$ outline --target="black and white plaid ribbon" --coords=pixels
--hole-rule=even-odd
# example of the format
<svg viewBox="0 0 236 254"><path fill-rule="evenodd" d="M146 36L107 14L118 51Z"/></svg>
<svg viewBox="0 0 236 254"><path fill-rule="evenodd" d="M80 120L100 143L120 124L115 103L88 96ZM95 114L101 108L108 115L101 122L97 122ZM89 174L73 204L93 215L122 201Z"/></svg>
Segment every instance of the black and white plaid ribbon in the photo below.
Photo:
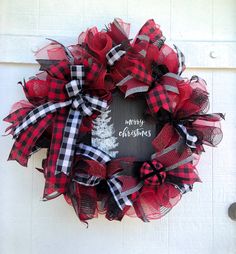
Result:
<svg viewBox="0 0 236 254"><path fill-rule="evenodd" d="M182 193L180 194L185 194L190 191L192 191L192 185L188 184L178 184L180 185L174 184L175 188L176 188Z"/></svg>
<svg viewBox="0 0 236 254"><path fill-rule="evenodd" d="M191 148L196 148L196 144L197 140L198 139L196 135L193 135L189 134L186 128L186 127L181 124L178 124L175 126L177 130L182 137L184 137L185 141L188 147L189 146Z"/></svg>
<svg viewBox="0 0 236 254"><path fill-rule="evenodd" d="M107 162L111 160L111 158L110 156L99 149L92 146L86 145L82 143L78 143L76 147L76 154L79 154L85 156L102 164L106 164Z"/></svg>
<svg viewBox="0 0 236 254"><path fill-rule="evenodd" d="M117 204L122 211L126 205L128 206L132 206L132 202L131 201L126 193L122 192L122 186L120 182L116 176L117 175L113 175L110 179L107 180L107 183L114 198Z"/></svg>
<svg viewBox="0 0 236 254"><path fill-rule="evenodd" d="M173 45L177 53L179 64L178 69L178 73L176 74L181 75L185 67L185 56L183 54L176 45Z"/></svg>
<svg viewBox="0 0 236 254"><path fill-rule="evenodd" d="M142 183L139 184L133 188L124 192L123 190L122 192L122 185L118 178L119 178L119 173L112 175L110 178L106 179L107 183L112 194L118 206L122 211L127 204L127 206L131 206L133 205L131 200L130 200L128 196L133 193L137 191L142 187ZM101 181L103 179L95 176L91 176L87 174L77 173L74 177L73 181L85 186L95 186L99 184Z"/></svg>
<svg viewBox="0 0 236 254"><path fill-rule="evenodd" d="M113 66L115 62L119 60L125 53L126 55L126 51L122 49L122 44L118 44L120 45L117 45L110 50L106 55L107 61L109 65Z"/></svg>
<svg viewBox="0 0 236 254"><path fill-rule="evenodd" d="M83 65L71 65L71 74L72 80L66 84L66 90L70 99L70 100L63 102L54 103L50 102L41 105L30 112L15 129L13 136L15 138L21 133L39 120L45 117L47 114L56 112L59 109L67 106L71 106L69 112L64 130L62 143L60 148L59 155L57 161L55 175L62 172L67 175L69 174L76 148L76 142L78 134L79 128L81 124L83 116L87 115L91 116L94 110L99 111L104 111L107 107L107 102L96 97L81 93L81 90L84 83L85 74Z"/></svg>

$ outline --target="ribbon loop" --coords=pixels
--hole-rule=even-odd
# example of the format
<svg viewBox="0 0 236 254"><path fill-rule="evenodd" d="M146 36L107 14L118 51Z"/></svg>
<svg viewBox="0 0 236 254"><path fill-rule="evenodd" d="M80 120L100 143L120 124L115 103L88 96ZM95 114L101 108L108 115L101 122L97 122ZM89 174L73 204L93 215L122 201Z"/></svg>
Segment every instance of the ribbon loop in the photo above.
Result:
<svg viewBox="0 0 236 254"><path fill-rule="evenodd" d="M178 132L185 140L186 145L190 147L191 148L196 148L196 143L198 139L198 138L196 135L192 135L190 134L185 126L181 124L175 124L175 127Z"/></svg>
<svg viewBox="0 0 236 254"><path fill-rule="evenodd" d="M80 80L73 80L71 81L65 85L66 90L69 97L72 98L78 95L82 88L82 86Z"/></svg>
<svg viewBox="0 0 236 254"><path fill-rule="evenodd" d="M126 205L128 206L132 206L132 202L128 197L128 195L123 194L122 191L122 186L116 175L113 175L109 180L108 178L107 183L114 198L117 204L122 211Z"/></svg>
<svg viewBox="0 0 236 254"><path fill-rule="evenodd" d="M83 65L70 65L71 77L72 80L65 85L66 91L70 99L69 101L55 103L51 102L46 103L36 108L29 112L29 113L15 129L13 137L16 138L22 131L26 130L29 126L34 124L44 117L48 114L56 112L57 110L65 107L70 106L69 112L63 132L63 136L58 157L57 160L55 172L55 175L62 172L67 175L70 173L74 155L76 150L76 143L79 131L83 116L91 116L93 113L93 111L104 111L107 107L107 102L98 98L98 97L88 95L81 92L84 84L85 74L85 69Z"/></svg>
<svg viewBox="0 0 236 254"><path fill-rule="evenodd" d="M85 69L84 65L71 65L70 67L71 75L71 79L74 80L80 80L81 88L84 84L85 76Z"/></svg>
<svg viewBox="0 0 236 254"><path fill-rule="evenodd" d="M116 61L120 60L121 57L127 53L125 52L127 51L123 50L122 44L119 44L114 47L109 51L108 52L106 55L107 60L109 65L113 66L114 65Z"/></svg>
<svg viewBox="0 0 236 254"><path fill-rule="evenodd" d="M176 74L181 75L185 68L185 56L183 54L176 45L173 45L177 53L178 60L179 64L178 69L178 73Z"/></svg>
<svg viewBox="0 0 236 254"><path fill-rule="evenodd" d="M126 157L124 161L120 159L114 160L108 166L108 173L111 166L111 171L107 174L107 178L93 176L89 173L84 174L79 172L75 174L75 176L73 180L82 185L87 186L95 186L99 184L101 180L105 180L118 207L122 210L127 206L133 206L132 200L139 194L139 190L143 187L143 182L139 182L137 178L134 182L130 177L134 172L127 172L133 170L136 166L129 162ZM94 148L80 143L77 147L77 154L81 154L91 158L91 159L95 160L100 159L100 163L104 164L112 159L109 156L96 149L94 152Z"/></svg>

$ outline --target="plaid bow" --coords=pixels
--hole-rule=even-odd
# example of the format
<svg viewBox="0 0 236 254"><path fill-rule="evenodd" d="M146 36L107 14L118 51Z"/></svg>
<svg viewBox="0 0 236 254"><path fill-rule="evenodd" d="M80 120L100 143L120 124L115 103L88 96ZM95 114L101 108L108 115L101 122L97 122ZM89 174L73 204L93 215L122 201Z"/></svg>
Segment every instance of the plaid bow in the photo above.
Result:
<svg viewBox="0 0 236 254"><path fill-rule="evenodd" d="M135 186L134 187L124 191L122 187L123 187L123 182L119 179L121 174L117 173L108 178L106 180L110 190L119 208L122 210L127 206L132 206L132 202L129 196L135 193L142 187L142 183L140 183ZM95 186L99 184L103 179L99 177L88 175L89 174L76 173L73 180L78 183L85 186Z"/></svg>
<svg viewBox="0 0 236 254"><path fill-rule="evenodd" d="M148 105L151 112L151 114L155 114L162 108L168 111L169 112L173 112L173 106L168 95L168 91L173 93L178 94L179 92L177 85L177 82L181 81L182 79L181 77L173 73L167 73L161 78L160 82L155 82L154 86L146 95L146 100Z"/></svg>
<svg viewBox="0 0 236 254"><path fill-rule="evenodd" d="M92 115L93 111L101 111L107 108L107 101L101 100L97 97L88 95L81 92L84 82L85 74L83 65L72 65L70 70L71 72L71 81L66 84L65 88L68 95L70 99L64 102L56 102L58 103L49 102L39 106L31 111L14 130L14 138L18 137L23 131L27 129L32 125L36 123L41 119L47 116L48 114L53 113L65 107L70 106L69 114L68 115L63 132L63 137L62 142L60 146L59 154L57 158L56 166L55 175L62 172L67 175L70 173L71 166L75 152L76 146L76 142L78 134L79 128L81 124L83 116L88 115L88 116Z"/></svg>
<svg viewBox="0 0 236 254"><path fill-rule="evenodd" d="M155 24L154 26L154 21L150 21L150 24L147 22L141 30L137 36L131 48L127 52L127 57L124 62L125 66L124 67L126 71L127 75L125 76L119 77L119 82L115 85L121 88L121 90L125 92L125 97L129 96L136 93L147 92L154 80L150 69L149 71L146 65L145 60L147 53L147 51L151 43L154 44L154 42L161 48L161 44L160 40L163 42L164 39L159 29L156 29ZM108 52L107 58L113 65L113 57L115 61L120 60L121 56L126 53L124 52L117 53L117 50L113 49L109 52ZM150 30L148 27L146 30L146 26L150 26ZM110 53L113 52L113 54Z"/></svg>
<svg viewBox="0 0 236 254"><path fill-rule="evenodd" d="M150 162L144 162L140 170L140 175L142 180L144 180L144 184L149 185L158 185L162 184L165 180L166 176L165 168L162 165L162 164L155 160L154 160Z"/></svg>
<svg viewBox="0 0 236 254"><path fill-rule="evenodd" d="M76 173L73 180L78 183L82 185L89 186L95 186L99 184L102 180L106 181L114 200L120 209L123 210L127 206L132 206L132 201L139 195L139 191L144 183L138 181L137 176L137 166L131 158L120 158L115 160L110 161L107 165L107 177L105 178L95 176L90 173L82 173L80 172Z"/></svg>
<svg viewBox="0 0 236 254"><path fill-rule="evenodd" d="M153 186L160 185L164 183L165 182L169 182L180 186L185 184L190 185L194 183L195 182L199 182L200 180L198 176L198 174L195 168L192 163L184 163L175 168L171 167L164 167L161 163L156 160L152 160L151 162L144 162L140 170L140 174L141 178L144 182L144 185Z"/></svg>

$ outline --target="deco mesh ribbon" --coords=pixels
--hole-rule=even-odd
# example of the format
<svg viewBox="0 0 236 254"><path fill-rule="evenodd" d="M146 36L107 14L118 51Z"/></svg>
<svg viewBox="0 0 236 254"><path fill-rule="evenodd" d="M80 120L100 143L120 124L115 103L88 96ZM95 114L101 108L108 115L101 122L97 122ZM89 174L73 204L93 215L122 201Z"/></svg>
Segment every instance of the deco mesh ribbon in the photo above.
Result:
<svg viewBox="0 0 236 254"><path fill-rule="evenodd" d="M25 167L32 154L43 148L47 148L47 156L42 162L42 168L38 170L44 174L45 182L43 200L49 200L63 194L67 202L72 205L79 219L84 222L95 217L100 213L110 220L121 220L125 215L138 217L145 222L163 217L181 199L182 195L192 190L195 182L200 182L196 166L204 149L203 145L215 147L221 140L223 135L220 126L220 120L225 118L221 113L208 114L209 97L204 80L196 76L189 79L181 77L185 67L185 57L177 46L171 47L167 45L159 26L151 19L146 22L133 40L129 38L130 25L120 19L116 19L100 32L95 26L80 34L77 44L66 47L60 43L51 39L49 44L35 53L36 59L40 66L40 72L21 84L27 99L14 104L10 113L4 120L11 124L6 130L15 140L8 160L15 160ZM146 161L138 161L132 157L111 158L108 154L91 144L90 135L94 119L112 103L113 93L118 90L124 95L124 99L140 97L144 98L146 103L145 118L157 126L157 134L151 144L156 152Z"/></svg>

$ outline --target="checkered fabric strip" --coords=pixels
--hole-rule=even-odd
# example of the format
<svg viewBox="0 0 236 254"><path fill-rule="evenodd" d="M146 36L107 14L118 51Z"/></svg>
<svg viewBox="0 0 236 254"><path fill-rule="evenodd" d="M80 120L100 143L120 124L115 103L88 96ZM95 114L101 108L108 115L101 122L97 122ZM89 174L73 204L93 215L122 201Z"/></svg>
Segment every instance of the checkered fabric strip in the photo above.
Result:
<svg viewBox="0 0 236 254"><path fill-rule="evenodd" d="M82 121L82 114L78 111L71 108L67 119L63 134L63 137L60 149L59 154L56 165L57 165L56 169L55 174L58 174L62 172L67 175L69 175L75 152L76 146L76 142L78 135L78 131Z"/></svg>
<svg viewBox="0 0 236 254"><path fill-rule="evenodd" d="M39 70L42 71L46 71L52 66L50 65L54 65L58 63L60 61L58 60L41 59L35 59L38 63L40 66Z"/></svg>
<svg viewBox="0 0 236 254"><path fill-rule="evenodd" d="M148 162L144 162L140 170L140 175L142 180L143 178L145 185L149 185L151 186L158 185L162 184L165 180L166 176L166 172L164 172L164 169L162 164L155 160L154 161Z"/></svg>
<svg viewBox="0 0 236 254"><path fill-rule="evenodd" d="M45 173L45 178L46 178L44 190L44 197L45 197L51 194L52 192L57 191L61 193L65 192L68 181L68 176L62 173L55 175L57 158L58 158L61 145L63 137L63 133L65 126L68 114L67 110L63 108L58 110L53 121L53 126L51 142L50 148L48 151L48 156Z"/></svg>
<svg viewBox="0 0 236 254"><path fill-rule="evenodd" d="M94 186L98 185L101 181L101 178L100 177L88 175L89 174L76 173L73 179L73 181L74 181L82 185L87 186Z"/></svg>
<svg viewBox="0 0 236 254"><path fill-rule="evenodd" d="M119 60L122 56L126 54L126 51L125 51L121 49L122 45L120 44L118 45L117 45L110 50L106 55L107 60L109 65L113 66L115 62Z"/></svg>
<svg viewBox="0 0 236 254"><path fill-rule="evenodd" d="M121 210L123 210L125 206L131 206L132 204L131 200L126 196L127 195L122 194L122 186L120 182L116 177L114 174L111 178L107 179L107 183L114 198L118 206ZM91 176L87 174L83 174L79 173L77 174L75 174L75 176L73 180L74 181L83 185L88 186L95 186L99 184L101 180L101 178L95 176Z"/></svg>
<svg viewBox="0 0 236 254"><path fill-rule="evenodd" d="M98 97L94 96L90 96L86 94L83 97L83 99L86 105L88 105L94 110L101 112L107 109L108 105L107 101L105 100L103 100Z"/></svg>
<svg viewBox="0 0 236 254"><path fill-rule="evenodd" d="M147 35L150 39L151 43L155 43L157 41L161 38L162 38L162 33L158 26L157 25L154 21L155 20L151 19L147 21L143 26L139 32L139 35Z"/></svg>
<svg viewBox="0 0 236 254"><path fill-rule="evenodd" d="M66 60L62 60L57 63L58 64L52 65L51 65L49 69L47 71L52 78L55 78L61 80L70 80L71 76L70 67L70 63Z"/></svg>
<svg viewBox="0 0 236 254"><path fill-rule="evenodd" d="M36 123L35 125L31 126L25 131L21 133L14 143L11 151L9 156L9 160L14 160L18 161L21 165L26 166L27 166L28 159L30 156L36 143L36 142L40 137L48 126L52 123L54 116L52 115L47 115L47 116Z"/></svg>
<svg viewBox="0 0 236 254"><path fill-rule="evenodd" d="M62 102L68 100L69 98L67 94L65 89L66 81L53 78L49 76L48 76L47 80L49 88L48 95L48 101L53 102Z"/></svg>
<svg viewBox="0 0 236 254"><path fill-rule="evenodd" d="M184 164L167 172L167 179L166 181L172 180L172 182L176 184L178 181L178 184L192 184L196 182L200 182L201 181L195 168L193 164L191 163L187 163L185 164Z"/></svg>
<svg viewBox="0 0 236 254"><path fill-rule="evenodd" d="M27 114L34 108L32 107L28 107L26 108L20 108L11 113L6 117L3 120L3 121L11 123L14 125L17 124L22 121Z"/></svg>
<svg viewBox="0 0 236 254"><path fill-rule="evenodd" d="M82 143L78 144L77 143L76 150L76 154L79 154L85 156L102 164L106 164L107 162L111 160L111 157L102 151L97 148L96 148L92 146L86 145Z"/></svg>
<svg viewBox="0 0 236 254"><path fill-rule="evenodd" d="M13 135L14 130L20 123L24 118L33 108L33 107L22 108L18 109L11 113L6 117L2 120L9 123L11 123L11 125L6 128L5 133L8 133L5 135L11 134Z"/></svg>
<svg viewBox="0 0 236 254"><path fill-rule="evenodd" d="M153 43L153 44L159 48L160 49L164 44L166 40L167 39L163 36L161 36L158 40Z"/></svg>
<svg viewBox="0 0 236 254"><path fill-rule="evenodd" d="M180 189L178 190L182 193L180 194L186 194L188 192L192 191L193 186L192 185L184 184L175 185L177 184L173 185L178 189Z"/></svg>
<svg viewBox="0 0 236 254"><path fill-rule="evenodd" d="M17 138L19 134L28 129L28 127L34 124L39 120L43 118L50 113L55 113L58 109L62 108L71 104L71 101L66 101L68 102L62 102L54 103L50 102L43 104L29 112L29 113L14 130L13 138Z"/></svg>
<svg viewBox="0 0 236 254"><path fill-rule="evenodd" d="M179 134L184 138L187 145L191 148L196 148L196 143L198 139L196 135L193 135L189 134L185 126L181 125L182 124L178 124L175 126Z"/></svg>
<svg viewBox="0 0 236 254"><path fill-rule="evenodd" d="M181 75L182 73L185 69L185 58L183 54L175 44L174 47L177 53L179 64L178 69L178 73L176 74Z"/></svg>
<svg viewBox="0 0 236 254"><path fill-rule="evenodd" d="M81 88L82 88L83 84L84 86L85 76L85 69L84 65L72 65L70 66L71 78L73 80L79 80Z"/></svg>
<svg viewBox="0 0 236 254"><path fill-rule="evenodd" d="M89 63L88 60L84 60L83 63L85 69L86 77L86 82L90 82L92 81L94 82L98 78L102 68L102 65L100 65L97 63L93 61L92 63Z"/></svg>
<svg viewBox="0 0 236 254"><path fill-rule="evenodd" d="M163 85L159 84L160 83L155 83L155 87L149 91L146 95L146 100L148 105L151 112L152 113L154 114L158 112L160 108L162 108L170 112L172 112L172 105L168 96L168 94L166 90Z"/></svg>
<svg viewBox="0 0 236 254"><path fill-rule="evenodd" d="M81 90L83 83L84 85L85 73L85 69L83 65L71 65L69 71L70 69L71 76L66 78L72 79L72 81L68 83L65 79L59 79L54 77L48 76L47 81L49 85L49 87L48 100L52 102L61 102L65 101L69 99L69 96L73 96L75 95L75 91L69 91L65 88L67 88L69 83L73 83L74 84L73 88L76 89L80 88ZM72 86L71 84L70 89Z"/></svg>
<svg viewBox="0 0 236 254"><path fill-rule="evenodd" d="M55 174L62 172L68 176L71 170L71 167L75 153L76 147L76 142L78 135L78 131L82 122L83 115L87 115L89 116L93 114L93 110L98 111L102 111L107 108L107 103L105 100L101 100L97 97L92 97L88 95L77 95L72 102L72 106L70 109L69 113L64 130L62 143L57 161L57 168ZM74 92L78 93L78 89L71 87L72 83L71 81L66 88L70 90L70 96L72 96Z"/></svg>
<svg viewBox="0 0 236 254"><path fill-rule="evenodd" d="M69 83L67 83L65 87L68 95L70 96L68 97L73 97L77 95L78 95L82 88L80 80L74 80L70 81Z"/></svg>
<svg viewBox="0 0 236 254"><path fill-rule="evenodd" d="M126 196L122 196L122 187L120 181L115 177L117 176L112 176L111 178L107 180L107 183L114 198L119 208L122 210L124 209L126 205L128 206L132 206L132 203L130 199Z"/></svg>
<svg viewBox="0 0 236 254"><path fill-rule="evenodd" d="M144 64L137 60L132 60L131 62L133 63L132 67L128 70L128 74L132 75L135 78L145 83L146 84L151 85L153 81L152 75L150 75L147 71L147 69Z"/></svg>

